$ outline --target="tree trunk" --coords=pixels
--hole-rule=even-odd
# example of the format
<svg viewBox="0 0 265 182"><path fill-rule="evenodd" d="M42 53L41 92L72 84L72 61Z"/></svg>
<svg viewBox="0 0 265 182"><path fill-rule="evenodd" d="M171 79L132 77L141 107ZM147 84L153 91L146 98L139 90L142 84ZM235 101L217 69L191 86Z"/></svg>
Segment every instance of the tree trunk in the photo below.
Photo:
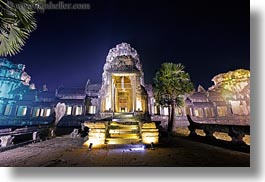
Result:
<svg viewBox="0 0 265 182"><path fill-rule="evenodd" d="M175 118L175 100L173 100L170 105L169 110L170 112L169 113L168 128L168 133L173 133L174 127L173 129L173 125Z"/></svg>
<svg viewBox="0 0 265 182"><path fill-rule="evenodd" d="M171 130L172 134L174 130L174 128L175 124L174 126L175 118L175 109L176 103L174 99L171 106L172 110L171 115L171 124L172 122Z"/></svg>
<svg viewBox="0 0 265 182"><path fill-rule="evenodd" d="M171 120L172 122L171 117L171 105L168 105L168 123L167 132L170 133L171 129Z"/></svg>

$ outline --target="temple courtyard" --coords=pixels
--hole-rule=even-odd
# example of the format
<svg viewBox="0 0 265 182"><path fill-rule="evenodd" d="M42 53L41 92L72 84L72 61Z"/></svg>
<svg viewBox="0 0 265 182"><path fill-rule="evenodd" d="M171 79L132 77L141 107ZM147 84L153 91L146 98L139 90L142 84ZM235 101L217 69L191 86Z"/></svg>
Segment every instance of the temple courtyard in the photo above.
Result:
<svg viewBox="0 0 265 182"><path fill-rule="evenodd" d="M63 136L40 142L26 145L16 148L0 152L0 166L13 167L102 167L167 167L165 166L172 167L208 167L212 166L221 167L225 166L234 167L250 167L250 154L223 148L189 140L181 137L171 137L170 143L166 138L162 138L159 145L155 145L154 151L148 144L144 149L142 145L107 145L102 148L93 148L90 150L82 144L85 142L83 138L72 138L68 135Z"/></svg>

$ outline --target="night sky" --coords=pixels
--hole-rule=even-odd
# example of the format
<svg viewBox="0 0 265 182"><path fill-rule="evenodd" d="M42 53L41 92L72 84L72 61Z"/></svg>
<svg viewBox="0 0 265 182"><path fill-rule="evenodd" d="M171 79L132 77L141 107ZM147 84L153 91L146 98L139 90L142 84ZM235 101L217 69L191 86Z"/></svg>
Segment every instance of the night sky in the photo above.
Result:
<svg viewBox="0 0 265 182"><path fill-rule="evenodd" d="M249 15L250 17L249 1L236 0L230 1L209 1L187 0L183 1L165 0L158 1L136 0L91 0L83 1L77 0L73 2L86 2L91 4L91 10L49 10L37 15L38 27L31 35L23 51L17 55L9 58L12 62L25 64L27 73L32 77L32 82L36 84L37 88L41 88L43 84L47 84L49 90L54 90L61 85L68 87L84 87L88 78L93 83L100 83L104 65L109 49L122 42L127 42L138 51L145 75L145 83L151 83L156 71L163 62L170 62L181 63L185 65L185 70L190 73L191 78L196 88L200 84L206 88L212 85L211 78L217 74L240 68L250 69Z"/></svg>

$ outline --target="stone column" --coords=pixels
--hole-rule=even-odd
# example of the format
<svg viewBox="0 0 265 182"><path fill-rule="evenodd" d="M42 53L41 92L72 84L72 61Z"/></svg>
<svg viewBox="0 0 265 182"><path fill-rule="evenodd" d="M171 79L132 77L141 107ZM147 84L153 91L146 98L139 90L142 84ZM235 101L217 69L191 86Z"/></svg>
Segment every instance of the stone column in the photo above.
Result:
<svg viewBox="0 0 265 182"><path fill-rule="evenodd" d="M108 103L110 103L110 107L108 104L108 108L107 106L106 110L110 111L108 110L112 108L112 101L111 103L112 99L111 97L112 89L112 82L111 84L112 80L111 75L112 74L108 73L107 78L107 95L106 93L107 97Z"/></svg>
<svg viewBox="0 0 265 182"><path fill-rule="evenodd" d="M135 93L136 89L136 82L135 75L132 75L131 77L132 91L132 101L133 107L132 111L134 112L135 111L136 101L136 91Z"/></svg>
<svg viewBox="0 0 265 182"><path fill-rule="evenodd" d="M112 78L111 89L111 108L114 113L115 109L115 104L114 95L115 87L114 82L114 78Z"/></svg>

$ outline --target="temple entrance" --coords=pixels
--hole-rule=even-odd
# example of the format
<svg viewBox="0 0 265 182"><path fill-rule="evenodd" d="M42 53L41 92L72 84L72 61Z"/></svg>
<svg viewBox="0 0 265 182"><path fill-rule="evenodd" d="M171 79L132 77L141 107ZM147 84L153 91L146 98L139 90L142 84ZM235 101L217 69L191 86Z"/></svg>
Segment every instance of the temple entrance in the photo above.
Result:
<svg viewBox="0 0 265 182"><path fill-rule="evenodd" d="M129 93L125 91L119 91L118 94L118 112L128 112L129 106L129 101L128 103L129 99Z"/></svg>
<svg viewBox="0 0 265 182"><path fill-rule="evenodd" d="M114 112L133 112L133 108L132 85L129 76L113 76L114 84Z"/></svg>

